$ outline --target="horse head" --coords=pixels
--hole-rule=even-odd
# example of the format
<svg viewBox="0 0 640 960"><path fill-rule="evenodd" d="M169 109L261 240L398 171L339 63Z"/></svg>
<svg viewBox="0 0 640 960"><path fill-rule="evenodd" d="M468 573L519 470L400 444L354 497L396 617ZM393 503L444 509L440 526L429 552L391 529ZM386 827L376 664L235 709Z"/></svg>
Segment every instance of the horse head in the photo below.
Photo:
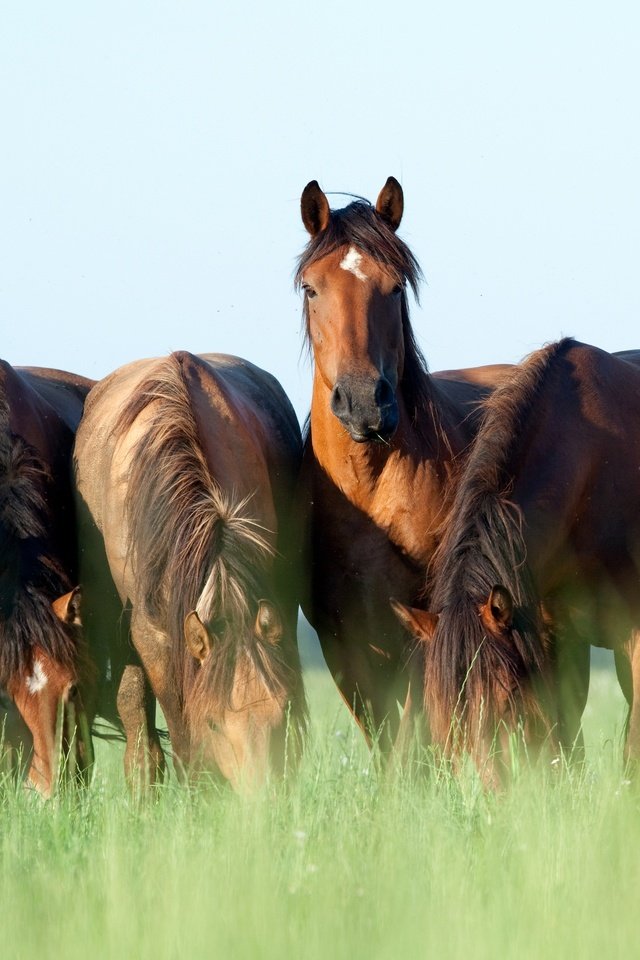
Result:
<svg viewBox="0 0 640 960"><path fill-rule="evenodd" d="M299 263L297 282L304 292L307 332L313 353L317 375L328 395L331 410L355 442L386 441L394 434L399 422L398 387L403 375L405 359L405 328L408 322L406 282L416 291L419 268L408 247L395 235L403 214L403 190L396 179L389 177L374 206L358 200L342 210L331 211L327 198L315 180L306 185L301 198L301 216L311 239Z"/></svg>
<svg viewBox="0 0 640 960"><path fill-rule="evenodd" d="M484 785L494 789L505 782L512 766L513 752L523 748L528 758L535 758L543 748L553 745L553 726L548 707L549 701L542 654L543 646L538 613L516 605L507 587L496 584L480 602L458 602L436 614L392 601L392 606L398 619L420 646L424 667L424 704L434 745L458 768L464 754L470 756Z"/></svg>
<svg viewBox="0 0 640 960"><path fill-rule="evenodd" d="M57 751L61 747L68 760L69 751L73 749L73 766L79 773L88 763L88 757L83 759L83 754L88 753L88 744L71 742L76 735L75 720L81 708L76 665L56 658L36 642L32 648L28 668L16 673L8 685L8 691L31 735L33 748L27 782L46 798L53 792L58 771ZM81 629L80 612L81 589L77 587L52 603L52 610L60 629L69 635L70 641L78 648Z"/></svg>
<svg viewBox="0 0 640 960"><path fill-rule="evenodd" d="M275 604L265 599L259 599L242 612L203 620L195 609L186 616L184 627L184 638L193 666L189 691L185 694L185 712L190 735L192 765L221 775L237 790L246 791L261 786L270 774L279 776L297 762L304 702L294 630L289 630Z"/></svg>

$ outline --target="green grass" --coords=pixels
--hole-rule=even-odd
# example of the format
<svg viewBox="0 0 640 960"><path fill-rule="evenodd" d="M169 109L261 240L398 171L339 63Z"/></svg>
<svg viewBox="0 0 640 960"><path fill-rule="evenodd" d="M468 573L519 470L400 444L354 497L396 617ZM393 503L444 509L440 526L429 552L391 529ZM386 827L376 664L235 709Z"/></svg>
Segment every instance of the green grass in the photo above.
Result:
<svg viewBox="0 0 640 960"><path fill-rule="evenodd" d="M588 761L585 773L523 771L504 797L485 796L471 775L458 784L446 777L380 776L325 672L311 671L307 676L312 722L310 743L299 773L287 786L245 801L224 790L185 790L170 780L148 804L136 804L124 787L119 744L99 744L94 781L84 794L69 794L44 803L7 783L0 791L0 909L3 958L132 958L373 958L631 957L638 954L637 899L640 888L640 791L623 780L621 756L622 702L611 672L596 670L585 720Z"/></svg>

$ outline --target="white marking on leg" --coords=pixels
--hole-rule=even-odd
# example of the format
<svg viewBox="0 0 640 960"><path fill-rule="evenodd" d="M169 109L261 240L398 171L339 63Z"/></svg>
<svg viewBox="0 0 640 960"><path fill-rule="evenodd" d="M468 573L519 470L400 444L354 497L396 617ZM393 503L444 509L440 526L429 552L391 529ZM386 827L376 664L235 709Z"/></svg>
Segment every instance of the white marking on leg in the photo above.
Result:
<svg viewBox="0 0 640 960"><path fill-rule="evenodd" d="M367 275L360 269L360 265L362 262L362 256L352 245L339 265L341 268L354 274L359 280L364 281L368 279Z"/></svg>
<svg viewBox="0 0 640 960"><path fill-rule="evenodd" d="M26 683L27 688L32 695L40 691L46 686L48 679L41 661L36 659L34 663L33 674L27 678Z"/></svg>

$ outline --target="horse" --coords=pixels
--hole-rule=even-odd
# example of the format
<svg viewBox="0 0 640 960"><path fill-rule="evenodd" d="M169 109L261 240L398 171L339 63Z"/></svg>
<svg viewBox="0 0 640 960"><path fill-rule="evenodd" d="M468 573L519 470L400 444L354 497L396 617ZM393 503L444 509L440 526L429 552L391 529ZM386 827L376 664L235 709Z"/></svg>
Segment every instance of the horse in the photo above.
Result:
<svg viewBox="0 0 640 960"><path fill-rule="evenodd" d="M74 743L72 766L85 772L91 761L90 737L75 730L84 712L77 688L89 671L77 625L78 591L72 588L77 581L75 514L71 482L71 453L75 434L92 380L64 371L34 367L15 367L0 359L0 682L24 721L14 738L8 731L7 747L22 748L29 759L27 783L48 797L56 784L60 744L67 750ZM8 703L4 714L11 722L11 709ZM65 714L64 731L58 723Z"/></svg>
<svg viewBox="0 0 640 960"><path fill-rule="evenodd" d="M471 756L487 785L497 786L505 779L508 737L520 731L529 753L535 756L545 747L570 753L580 736L580 719L589 690L589 643L614 649L619 681L631 709L624 755L632 763L640 757L640 589L640 373L637 353L616 356L566 337L531 354L485 402L485 416L457 488L444 535L435 555L428 580L429 611L394 603L397 616L421 643L424 671L424 700L434 741L457 763L464 750Z"/></svg>
<svg viewBox="0 0 640 960"><path fill-rule="evenodd" d="M298 574L292 561L296 536L291 503L302 451L300 428L292 407L276 378L247 361L233 356L176 351L167 357L135 361L111 373L92 390L76 440L74 458L80 530L83 628L100 676L98 698L101 714L118 723L126 736L125 771L130 780L158 781L163 776L164 758L155 727L155 702L162 707L179 776L205 771L223 777L237 789L250 789L295 761L304 732L306 709L297 644Z"/></svg>
<svg viewBox="0 0 640 960"><path fill-rule="evenodd" d="M309 578L302 605L307 618L318 633L325 660L346 703L369 741L377 738L384 753L413 725L413 710L422 698L413 696L407 640L388 603L391 595L408 604L416 601L422 590L422 572L432 557L461 464L479 423L478 402L509 372L508 364L430 375L410 324L407 291L417 294L422 272L414 255L397 234L404 208L403 190L397 180L389 176L374 206L359 198L342 209L332 210L316 180L306 185L301 198L301 216L310 239L298 261L295 282L303 292L305 337L313 356L313 387L301 476L300 495ZM404 727L400 727L398 703L404 703Z"/></svg>

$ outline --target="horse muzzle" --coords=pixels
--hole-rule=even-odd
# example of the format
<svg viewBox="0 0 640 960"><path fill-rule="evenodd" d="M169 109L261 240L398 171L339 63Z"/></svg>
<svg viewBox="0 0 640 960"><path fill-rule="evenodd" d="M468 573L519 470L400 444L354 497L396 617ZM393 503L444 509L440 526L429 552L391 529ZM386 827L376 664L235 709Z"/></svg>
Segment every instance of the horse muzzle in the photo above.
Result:
<svg viewBox="0 0 640 960"><path fill-rule="evenodd" d="M393 387L385 377L381 377L377 380L357 377L343 377L334 385L330 403L332 412L342 424L355 442L361 443L373 441L384 442L390 439L397 429L399 417L397 401Z"/></svg>

